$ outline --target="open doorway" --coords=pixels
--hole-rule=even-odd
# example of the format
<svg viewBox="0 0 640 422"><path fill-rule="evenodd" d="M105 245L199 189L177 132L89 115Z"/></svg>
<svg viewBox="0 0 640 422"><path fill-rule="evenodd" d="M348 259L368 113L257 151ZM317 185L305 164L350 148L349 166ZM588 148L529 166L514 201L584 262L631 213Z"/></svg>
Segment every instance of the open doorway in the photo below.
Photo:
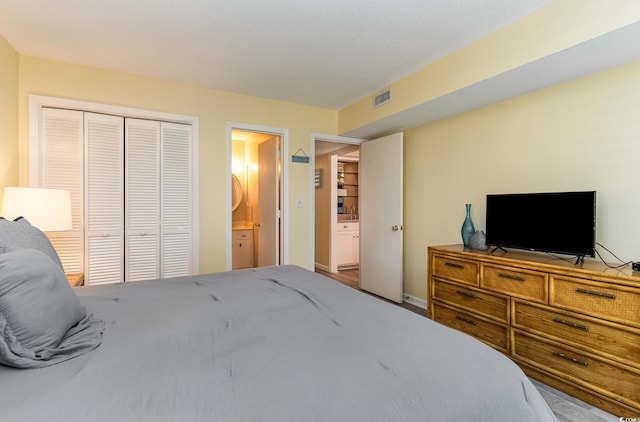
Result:
<svg viewBox="0 0 640 422"><path fill-rule="evenodd" d="M282 152L286 144L286 130L236 125L230 125L229 130L230 169L229 174L230 197L229 220L230 241L228 259L228 265L230 269L248 268L271 265L279 265L285 263L285 240L284 231L287 225L284 219L285 189L283 166L281 162Z"/></svg>
<svg viewBox="0 0 640 422"><path fill-rule="evenodd" d="M340 272L350 280L350 284L357 284L359 263L359 147L361 140L341 137L325 137L317 136L314 140L315 145L314 152L315 190L314 201L314 266L316 271L330 274L334 277L340 276Z"/></svg>
<svg viewBox="0 0 640 422"><path fill-rule="evenodd" d="M359 241L359 288L374 294L399 303L403 301L403 233L404 227L402 222L403 190L403 136L401 132L366 141L340 137L328 137L330 141L360 146L359 171L358 225ZM315 226L312 257L318 259L315 268L323 270L319 255L315 250L322 251L318 244L323 240L316 238L322 234ZM337 219L330 218L329 231L325 233L328 238L336 237L335 227L338 223ZM313 135L314 146L327 139L320 135ZM337 263L333 249L329 257L330 267ZM317 170L316 152L314 147L312 170ZM314 203L314 213L322 213L323 206ZM314 214L314 226L319 223L319 216ZM312 198L317 197L312 192L319 190L311 184ZM337 196L337 182L336 193L330 193L330 199ZM329 189L334 190L333 182Z"/></svg>

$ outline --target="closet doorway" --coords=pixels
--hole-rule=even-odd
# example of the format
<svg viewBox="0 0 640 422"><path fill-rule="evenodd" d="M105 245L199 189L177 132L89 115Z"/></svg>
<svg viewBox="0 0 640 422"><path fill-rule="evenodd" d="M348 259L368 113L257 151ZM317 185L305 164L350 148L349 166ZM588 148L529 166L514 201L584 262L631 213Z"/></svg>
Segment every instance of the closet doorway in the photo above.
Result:
<svg viewBox="0 0 640 422"><path fill-rule="evenodd" d="M285 174L281 156L286 146L287 136L286 130L242 125L230 125L229 136L230 165L229 180L229 228L230 232L229 263L230 270L282 264L286 263L286 239L285 232L287 225L285 211Z"/></svg>
<svg viewBox="0 0 640 422"><path fill-rule="evenodd" d="M84 273L85 285L132 281L197 274L199 266L198 157L198 121L197 117L51 97L29 95L29 186L69 190L71 197L73 230L51 234L51 238L67 273Z"/></svg>

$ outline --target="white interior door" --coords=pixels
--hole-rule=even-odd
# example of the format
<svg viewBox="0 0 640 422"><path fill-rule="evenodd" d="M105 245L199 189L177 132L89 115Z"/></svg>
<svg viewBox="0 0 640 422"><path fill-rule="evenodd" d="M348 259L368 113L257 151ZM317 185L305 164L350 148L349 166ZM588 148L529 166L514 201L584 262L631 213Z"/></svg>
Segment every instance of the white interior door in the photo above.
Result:
<svg viewBox="0 0 640 422"><path fill-rule="evenodd" d="M93 284L120 282L124 280L124 194L123 190L124 182L124 117L86 112L85 117L85 226L86 233L85 246L85 283Z"/></svg>
<svg viewBox="0 0 640 422"><path fill-rule="evenodd" d="M194 255L192 246L194 234L193 223L193 203L194 199L193 188L193 159L192 126L178 123L161 122L161 221L161 277L175 277L194 274L195 270L194 265Z"/></svg>
<svg viewBox="0 0 640 422"><path fill-rule="evenodd" d="M160 202L160 179L159 156L160 122L146 119L125 119L125 126L125 281L134 281L155 279L160 277L160 245L159 236L160 214L159 206Z"/></svg>
<svg viewBox="0 0 640 422"><path fill-rule="evenodd" d="M364 290L401 304L403 291L403 138L403 133L398 133L362 143L360 153L360 287Z"/></svg>
<svg viewBox="0 0 640 422"><path fill-rule="evenodd" d="M258 261L257 266L278 265L279 250L278 233L279 233L278 168L278 153L277 136L270 139L259 144L258 147L258 202L259 222L257 226L258 248Z"/></svg>
<svg viewBox="0 0 640 422"><path fill-rule="evenodd" d="M42 116L40 136L40 146L34 154L30 153L30 167L41 169L38 177L30 177L30 186L69 190L71 195L72 217L73 227L71 231L51 232L47 233L62 262L66 273L73 273L84 272L84 205L84 172L84 115L83 111L52 108L42 108Z"/></svg>

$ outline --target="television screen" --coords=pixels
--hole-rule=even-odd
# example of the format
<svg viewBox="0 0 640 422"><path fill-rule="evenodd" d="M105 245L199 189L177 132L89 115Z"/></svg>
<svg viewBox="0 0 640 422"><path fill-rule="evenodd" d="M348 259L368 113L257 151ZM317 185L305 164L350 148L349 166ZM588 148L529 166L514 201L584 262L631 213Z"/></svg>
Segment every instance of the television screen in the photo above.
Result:
<svg viewBox="0 0 640 422"><path fill-rule="evenodd" d="M591 191L579 192L509 194L487 195L486 210L486 228L487 244L494 247L523 249L571 255L595 257L596 191Z"/></svg>

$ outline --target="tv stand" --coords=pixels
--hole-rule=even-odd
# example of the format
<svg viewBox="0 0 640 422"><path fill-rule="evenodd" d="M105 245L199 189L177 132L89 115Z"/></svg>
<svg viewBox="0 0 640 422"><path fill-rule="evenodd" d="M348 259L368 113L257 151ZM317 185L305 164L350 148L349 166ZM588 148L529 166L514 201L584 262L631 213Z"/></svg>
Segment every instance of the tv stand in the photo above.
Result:
<svg viewBox="0 0 640 422"><path fill-rule="evenodd" d="M505 253L507 253L507 250L500 246L497 246L493 248L490 252L490 254L492 254L498 250L500 250L504 252Z"/></svg>
<svg viewBox="0 0 640 422"><path fill-rule="evenodd" d="M579 255L576 257L575 266L578 266L584 263L584 256Z"/></svg>
<svg viewBox="0 0 640 422"><path fill-rule="evenodd" d="M428 247L428 315L433 320L473 336L505 354L520 366L529 376L621 417L637 418L640 414L640 275L629 268L611 269L602 263L588 260L578 267L571 260L528 251L512 251L502 256L483 251L464 249L462 245Z"/></svg>

